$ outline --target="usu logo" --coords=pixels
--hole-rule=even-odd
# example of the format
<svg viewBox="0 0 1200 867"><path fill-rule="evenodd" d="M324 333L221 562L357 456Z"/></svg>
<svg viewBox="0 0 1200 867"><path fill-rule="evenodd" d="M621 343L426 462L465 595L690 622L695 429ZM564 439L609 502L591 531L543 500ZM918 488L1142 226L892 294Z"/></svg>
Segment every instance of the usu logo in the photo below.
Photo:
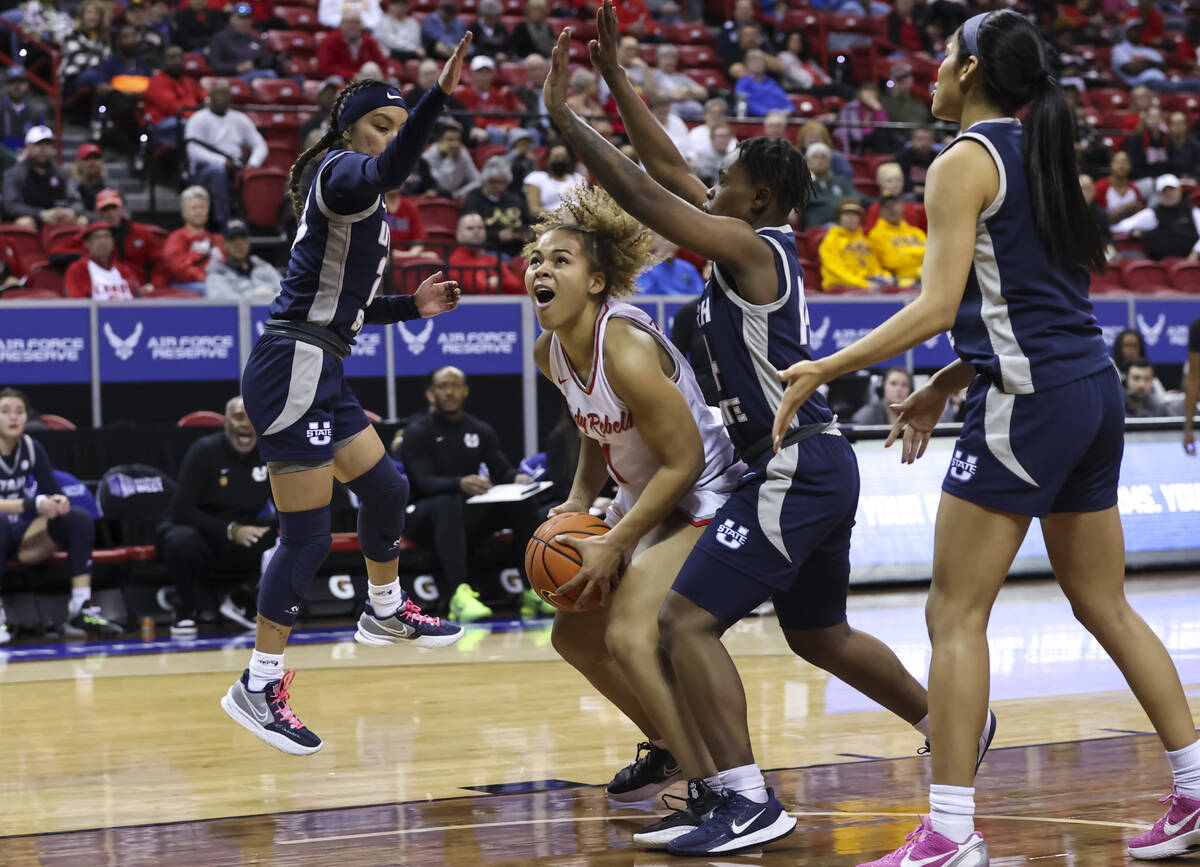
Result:
<svg viewBox="0 0 1200 867"><path fill-rule="evenodd" d="M310 445L317 447L328 445L332 442L331 422L309 422L306 434Z"/></svg>
<svg viewBox="0 0 1200 867"><path fill-rule="evenodd" d="M748 540L749 531L747 527L737 524L731 519L726 519L717 530L715 538L722 545L733 550L741 549Z"/></svg>
<svg viewBox="0 0 1200 867"><path fill-rule="evenodd" d="M969 482L974 478L978 468L978 456L966 454L956 449L950 464L949 473L952 478L962 482Z"/></svg>

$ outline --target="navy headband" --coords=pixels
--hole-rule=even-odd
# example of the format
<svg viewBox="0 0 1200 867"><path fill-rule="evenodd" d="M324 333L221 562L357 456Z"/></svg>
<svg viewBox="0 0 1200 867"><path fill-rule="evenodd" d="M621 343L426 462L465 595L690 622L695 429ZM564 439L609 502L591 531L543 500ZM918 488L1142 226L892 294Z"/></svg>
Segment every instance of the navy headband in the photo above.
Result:
<svg viewBox="0 0 1200 867"><path fill-rule="evenodd" d="M964 42L967 49L967 55L979 57L978 42L978 32L983 23L992 13L990 12L984 12L976 15L967 20L962 27L962 33Z"/></svg>
<svg viewBox="0 0 1200 867"><path fill-rule="evenodd" d="M369 112L385 106L392 106L402 108L407 112L408 108L399 90L392 86L380 83L380 85L362 89L350 96L342 107L337 118L338 133L343 132L359 119Z"/></svg>

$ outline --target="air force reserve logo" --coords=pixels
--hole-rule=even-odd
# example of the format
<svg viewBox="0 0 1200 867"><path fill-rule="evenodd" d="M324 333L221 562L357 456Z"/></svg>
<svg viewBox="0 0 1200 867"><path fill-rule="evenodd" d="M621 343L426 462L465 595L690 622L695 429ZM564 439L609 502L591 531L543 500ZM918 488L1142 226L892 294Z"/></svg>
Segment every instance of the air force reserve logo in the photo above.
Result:
<svg viewBox="0 0 1200 867"><path fill-rule="evenodd" d="M306 434L310 445L317 447L329 445L332 441L331 422L326 421L324 422L309 422Z"/></svg>
<svg viewBox="0 0 1200 867"><path fill-rule="evenodd" d="M819 351L824 342L829 330L831 322L830 317L824 316L821 325L817 328L810 328L808 343L809 347L814 351Z"/></svg>
<svg viewBox="0 0 1200 867"><path fill-rule="evenodd" d="M432 335L434 328L434 323L431 319L426 321L425 326L417 333L411 332L402 321L396 323L397 329L411 354L420 355L425 349Z"/></svg>
<svg viewBox="0 0 1200 867"><path fill-rule="evenodd" d="M974 478L978 469L978 456L966 454L956 448L948 472L951 478L964 483L969 482Z"/></svg>
<svg viewBox="0 0 1200 867"><path fill-rule="evenodd" d="M1167 321L1166 315L1160 313L1153 325L1147 322L1143 315L1139 313L1136 318L1138 328L1145 337L1146 344L1149 346L1157 346Z"/></svg>
<svg viewBox="0 0 1200 867"><path fill-rule="evenodd" d="M744 546L748 539L749 531L747 527L737 524L731 519L726 519L719 527L716 532L716 541L728 548L736 550Z"/></svg>
<svg viewBox="0 0 1200 867"><path fill-rule="evenodd" d="M127 338L122 338L117 335L110 324L106 322L103 327L104 334L118 359L123 361L127 360L132 356L143 333L143 324L139 321L131 335Z"/></svg>

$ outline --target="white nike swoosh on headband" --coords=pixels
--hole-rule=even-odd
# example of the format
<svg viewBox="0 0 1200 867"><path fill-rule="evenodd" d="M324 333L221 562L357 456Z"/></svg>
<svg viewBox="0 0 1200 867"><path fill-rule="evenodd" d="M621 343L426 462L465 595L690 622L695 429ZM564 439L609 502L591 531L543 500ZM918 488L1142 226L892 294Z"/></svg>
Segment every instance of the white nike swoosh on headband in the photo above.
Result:
<svg viewBox="0 0 1200 867"><path fill-rule="evenodd" d="M391 100L403 101L401 96L391 95L393 94L386 94L387 98Z"/></svg>

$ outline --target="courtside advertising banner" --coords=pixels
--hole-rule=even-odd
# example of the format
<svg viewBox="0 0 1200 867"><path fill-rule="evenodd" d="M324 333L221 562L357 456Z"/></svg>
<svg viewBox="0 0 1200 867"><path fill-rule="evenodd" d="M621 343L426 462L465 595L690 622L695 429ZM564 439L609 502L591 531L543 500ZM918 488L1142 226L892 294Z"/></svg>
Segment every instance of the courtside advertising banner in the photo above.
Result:
<svg viewBox="0 0 1200 867"><path fill-rule="evenodd" d="M100 376L104 382L132 382L210 380L235 380L239 378L238 335L238 308L234 306L144 306L136 302L118 302L119 306L102 305L99 309Z"/></svg>
<svg viewBox="0 0 1200 867"><path fill-rule="evenodd" d="M53 308L34 308L12 307L4 310L0 317L0 382L7 385L88 383L91 379L91 361L89 341L89 309L81 307Z"/></svg>
<svg viewBox="0 0 1200 867"><path fill-rule="evenodd" d="M837 303L808 301L808 316L810 325L809 350L814 359L829 356L860 339L903 307L902 302L857 302ZM902 355L879 363L878 367L904 366L905 360Z"/></svg>
<svg viewBox="0 0 1200 867"><path fill-rule="evenodd" d="M344 372L347 377L385 377L387 371L385 346L386 326L378 325L364 325L351 348L351 355L344 360ZM252 347L262 335L268 317L269 306L256 306L251 308Z"/></svg>
<svg viewBox="0 0 1200 867"><path fill-rule="evenodd" d="M1200 317L1200 301L1160 300L1139 300L1135 304L1135 327L1145 338L1148 359L1154 363L1166 363L1181 364L1187 359L1188 326L1191 322Z"/></svg>
<svg viewBox="0 0 1200 867"><path fill-rule="evenodd" d="M450 312L431 318L396 323L395 370L397 376L420 375L429 373L447 365L453 365L467 374L517 374L522 371L524 358L521 337L521 304L480 304L462 305Z"/></svg>

